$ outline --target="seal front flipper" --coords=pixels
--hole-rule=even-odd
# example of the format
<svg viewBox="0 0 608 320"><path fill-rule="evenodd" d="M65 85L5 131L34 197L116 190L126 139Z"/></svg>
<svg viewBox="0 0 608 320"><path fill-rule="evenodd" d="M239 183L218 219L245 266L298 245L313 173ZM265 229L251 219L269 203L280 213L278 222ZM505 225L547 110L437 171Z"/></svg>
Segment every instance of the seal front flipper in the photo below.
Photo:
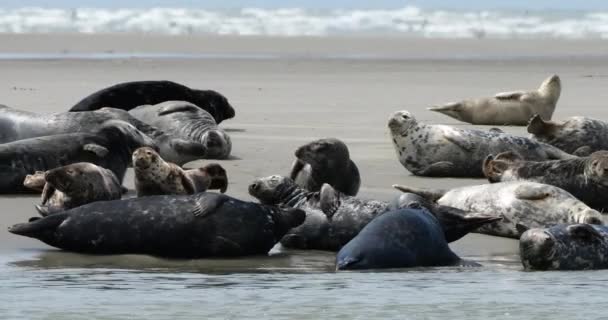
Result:
<svg viewBox="0 0 608 320"><path fill-rule="evenodd" d="M292 168L290 174L290 178L293 180L295 180L298 175L305 166L307 164L302 161L298 159L296 159L292 165Z"/></svg>
<svg viewBox="0 0 608 320"><path fill-rule="evenodd" d="M436 176L440 177L449 176L453 175L454 165L452 162L445 161L441 161L429 165L421 169L416 171L415 174L421 176Z"/></svg>
<svg viewBox="0 0 608 320"><path fill-rule="evenodd" d="M88 151L94 153L98 156L101 157L105 157L109 152L110 151L106 148L100 145L96 144L87 144L83 146L83 150Z"/></svg>
<svg viewBox="0 0 608 320"><path fill-rule="evenodd" d="M581 157L586 157L592 154L592 148L589 146L582 146L578 148L571 154Z"/></svg>
<svg viewBox="0 0 608 320"><path fill-rule="evenodd" d="M200 143L177 138L171 140L170 143L171 148L178 153L190 155L195 156L200 156L202 159L206 155L207 151L206 146Z"/></svg>
<svg viewBox="0 0 608 320"><path fill-rule="evenodd" d="M523 200L541 200L546 198L550 196L550 193L546 191L544 185L539 184L537 185L522 185L518 187L514 190L515 198Z"/></svg>
<svg viewBox="0 0 608 320"><path fill-rule="evenodd" d="M448 131L450 132L444 132L443 136L444 136L445 139L461 148L466 151L469 152L475 149L476 147L472 142L466 139L465 139L460 135L452 131Z"/></svg>
<svg viewBox="0 0 608 320"><path fill-rule="evenodd" d="M162 116L168 114L178 112L197 112L201 109L195 105L188 103L183 103L179 104L170 104L159 109L157 114L158 116Z"/></svg>
<svg viewBox="0 0 608 320"><path fill-rule="evenodd" d="M445 195L447 191L439 189L433 190L427 190L416 188L409 187L395 184L391 186L396 189L405 193L412 193L420 196L432 202L435 202L444 195Z"/></svg>
<svg viewBox="0 0 608 320"><path fill-rule="evenodd" d="M499 100L518 100L522 101L526 99L527 97L527 92L523 91L512 91L510 92L503 92L497 93L494 97Z"/></svg>
<svg viewBox="0 0 608 320"><path fill-rule="evenodd" d="M591 225L587 224L577 224L575 225L571 225L567 227L567 230L573 238L576 238L588 242L604 242L604 236Z"/></svg>
<svg viewBox="0 0 608 320"><path fill-rule="evenodd" d="M212 239L214 251L224 256L237 255L241 254L243 250L241 246L235 242L225 237L220 236L216 236L213 240Z"/></svg>
<svg viewBox="0 0 608 320"><path fill-rule="evenodd" d="M341 205L340 195L330 184L324 183L322 187L319 195L320 199L319 203L322 211L327 216L328 220L332 220L334 215Z"/></svg>
<svg viewBox="0 0 608 320"><path fill-rule="evenodd" d="M195 207L192 212L196 217L204 217L212 213L216 210L224 203L229 199L227 196L220 196L216 197L206 197L197 201Z"/></svg>
<svg viewBox="0 0 608 320"><path fill-rule="evenodd" d="M51 214L52 213L50 208L49 206L45 206L35 205L35 207L38 213L43 217L45 217Z"/></svg>
<svg viewBox="0 0 608 320"><path fill-rule="evenodd" d="M286 234L281 240L281 244L286 247L288 248L303 249L308 249L307 240L303 235L299 234Z"/></svg>

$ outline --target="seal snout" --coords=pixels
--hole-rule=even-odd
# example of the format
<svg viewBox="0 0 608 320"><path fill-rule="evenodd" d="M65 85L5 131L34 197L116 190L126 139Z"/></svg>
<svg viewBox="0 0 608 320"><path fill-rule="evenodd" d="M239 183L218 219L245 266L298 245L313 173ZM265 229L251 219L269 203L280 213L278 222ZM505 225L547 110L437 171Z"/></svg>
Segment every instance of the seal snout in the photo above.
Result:
<svg viewBox="0 0 608 320"><path fill-rule="evenodd" d="M149 147L141 147L134 151L132 156L133 166L136 168L146 168L150 166L152 162L154 162L158 155L155 150Z"/></svg>

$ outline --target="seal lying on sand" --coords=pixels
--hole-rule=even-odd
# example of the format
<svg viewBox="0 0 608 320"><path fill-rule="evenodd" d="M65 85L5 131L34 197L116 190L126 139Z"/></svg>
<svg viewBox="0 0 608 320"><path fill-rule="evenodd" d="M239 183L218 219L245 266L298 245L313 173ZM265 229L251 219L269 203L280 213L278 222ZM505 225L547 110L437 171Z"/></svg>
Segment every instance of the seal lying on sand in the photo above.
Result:
<svg viewBox="0 0 608 320"><path fill-rule="evenodd" d="M484 173L490 182L497 182L526 180L556 186L568 192L592 208L603 212L608 210L608 164L608 151L598 151L587 157L565 160L560 160L537 162L525 161L515 154L508 152L499 154L495 157L490 156L483 162Z"/></svg>
<svg viewBox="0 0 608 320"><path fill-rule="evenodd" d="M572 117L560 122L556 121L546 121L537 114L530 121L526 130L533 135L531 137L537 140L554 146L566 152L581 156L586 156L596 151L604 150L608 150L608 122L584 117Z"/></svg>
<svg viewBox="0 0 608 320"><path fill-rule="evenodd" d="M132 158L135 175L135 186L138 197L154 195L167 195L192 194L202 192L208 189L220 189L223 194L227 190L228 181L225 170L218 164L210 164L204 167L196 169L185 170L174 164L165 162L153 149L146 147L137 149L133 154Z"/></svg>
<svg viewBox="0 0 608 320"><path fill-rule="evenodd" d="M372 200L364 200L339 194L329 184L324 184L321 192L311 192L303 189L296 185L294 181L287 177L277 176L271 176L257 179L249 186L249 193L264 204L286 206L306 210L306 220L303 225L290 231L280 242L286 247L301 249L311 249L336 251L358 234L361 229L376 217L389 210L390 203ZM487 216L467 217L460 215L457 209L436 206L428 209L439 218L440 222L445 223L443 227L448 241L455 241L483 224L496 220L496 218ZM404 196L399 205L412 206L414 201Z"/></svg>
<svg viewBox="0 0 608 320"><path fill-rule="evenodd" d="M161 256L181 258L196 258L220 256L239 256L259 254L266 254L283 236L288 230L301 224L305 218L305 213L297 209L281 209L238 200L222 194L214 193L200 193L193 195L165 196L154 196L119 200L96 202L11 227L8 232L38 239L51 246L71 251L100 254L149 254Z"/></svg>
<svg viewBox="0 0 608 320"><path fill-rule="evenodd" d="M355 270L368 269L425 267L436 266L475 265L463 261L449 248L438 220L427 211L408 208L385 213L375 219L363 228L360 233L344 246L337 254L336 265L336 270Z"/></svg>
<svg viewBox="0 0 608 320"><path fill-rule="evenodd" d="M608 269L608 227L595 225L583 224L566 225L561 224L544 229L531 229L524 232L520 239L520 257L525 270L575 270Z"/></svg>
<svg viewBox="0 0 608 320"><path fill-rule="evenodd" d="M438 112L467 123L483 125L514 125L525 126L530 118L536 114L540 115L545 119L550 120L553 114L561 92L561 83L560 78L556 75L552 75L543 81L543 82L537 90L529 91L518 91L498 93L494 97L477 99L448 103L444 105L431 107L429 110Z"/></svg>
<svg viewBox="0 0 608 320"><path fill-rule="evenodd" d="M172 135L188 140L203 144L206 148L206 153L205 158L210 159L224 159L229 156L232 148L231 140L228 134L218 126L216 122L210 114L191 103L183 101L168 101L154 105L143 105L129 111L129 113L139 120L158 128Z"/></svg>
<svg viewBox="0 0 608 320"><path fill-rule="evenodd" d="M91 163L75 163L69 165L53 169L44 173L44 187L42 193L42 205L36 207L39 213L44 216L48 214L73 208L96 201L111 200L121 199L122 189L120 183L112 171L98 166ZM29 182L26 177L26 182L32 183L31 178Z"/></svg>
<svg viewBox="0 0 608 320"><path fill-rule="evenodd" d="M430 125L419 123L408 111L400 111L393 114L389 119L388 125L390 129L393 143L400 162L404 167L415 175L424 176L453 177L483 177L482 164L485 158L490 154L495 154L506 151L513 151L519 153L527 160L539 161L557 159L568 159L576 157L564 152L555 147L526 138L510 135L498 130L485 131L461 129L443 125Z"/></svg>
<svg viewBox="0 0 608 320"><path fill-rule="evenodd" d="M0 105L0 143L10 142L30 138L59 134L81 132L94 132L105 122L111 120L121 120L129 123L153 139L156 143L160 150L160 154L168 161L181 165L190 161L204 158L206 154L206 147L200 143L179 138L170 135L137 119L124 110L109 108L103 108L99 110L88 112L67 112L44 115L23 111Z"/></svg>
<svg viewBox="0 0 608 320"><path fill-rule="evenodd" d="M327 138L314 141L300 147L296 150L295 155L297 158L293 164L290 176L299 186L310 191L319 191L323 183L327 183L343 193L353 196L357 194L360 186L360 177L358 169L354 162L349 158L349 151L346 145L340 140L333 138Z"/></svg>
<svg viewBox="0 0 608 320"><path fill-rule="evenodd" d="M201 90L191 89L183 85L169 81L135 81L131 82L120 83L100 90L86 97L71 108L70 111L92 111L106 107L110 107L128 111L140 105L153 104L157 104L165 101L176 100L181 100L190 102L202 109L210 113L218 124L227 119L235 117L235 111L226 98L221 94L212 90Z"/></svg>
<svg viewBox="0 0 608 320"><path fill-rule="evenodd" d="M603 224L604 218L599 212L590 208L567 192L554 186L524 181L513 181L457 188L448 191L434 190L430 191L411 188L395 185L394 187L404 192L416 193L441 205L453 207L469 212L488 212L499 216L503 219L481 227L475 232L491 235L513 238L519 238L521 233L516 226L521 225L533 228L562 223L580 223Z"/></svg>
<svg viewBox="0 0 608 320"><path fill-rule="evenodd" d="M79 133L61 134L21 140L9 143L0 144L0 193L32 192L23 185L26 176L37 171L44 171L74 163L83 162L89 162L111 170L121 183L127 167L130 163L131 154L136 149L143 146L155 147L154 141L129 124L123 121L111 120L102 125L96 133Z"/></svg>

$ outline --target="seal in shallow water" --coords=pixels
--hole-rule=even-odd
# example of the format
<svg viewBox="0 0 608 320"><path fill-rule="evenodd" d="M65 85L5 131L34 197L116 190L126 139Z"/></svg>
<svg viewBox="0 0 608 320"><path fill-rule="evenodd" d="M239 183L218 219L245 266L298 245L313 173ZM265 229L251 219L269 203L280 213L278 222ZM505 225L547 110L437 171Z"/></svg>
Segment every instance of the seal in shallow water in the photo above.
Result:
<svg viewBox="0 0 608 320"><path fill-rule="evenodd" d="M537 90L529 91L518 91L498 93L493 97L460 101L432 107L429 110L441 113L461 121L473 124L486 125L514 125L525 126L531 117L536 114L540 115L545 119L550 120L553 114L561 92L561 83L560 79L557 75L553 75L544 80Z"/></svg>
<svg viewBox="0 0 608 320"><path fill-rule="evenodd" d="M360 186L360 177L358 169L354 162L350 159L348 147L341 141L335 138L326 138L314 141L300 147L296 150L295 155L297 158L293 164L290 176L298 185L310 191L319 191L324 183L328 183L342 193L353 196L357 194Z"/></svg>
<svg viewBox="0 0 608 320"><path fill-rule="evenodd" d="M165 162L153 149L146 147L137 149L133 154L132 158L135 175L135 186L138 197L154 195L191 194L202 192L208 189L220 189L223 194L226 191L228 182L225 170L219 164L210 164L204 167L196 169L185 170L174 164Z"/></svg>
<svg viewBox="0 0 608 320"><path fill-rule="evenodd" d="M191 89L183 85L169 81L135 81L129 82L121 83L102 89L84 98L70 109L70 111L92 111L106 107L110 107L128 111L140 105L157 104L165 101L176 100L181 100L191 102L199 108L210 113L218 124L227 119L235 117L235 111L226 98L221 94L212 90L201 90Z"/></svg>
<svg viewBox="0 0 608 320"><path fill-rule="evenodd" d="M297 209L284 209L241 201L223 194L202 192L194 195L151 196L131 199L95 202L29 222L15 225L8 230L12 233L38 239L51 246L70 251L100 254L145 254L181 258L197 258L221 256L241 256L267 253L283 236L288 230L301 224L305 218L305 213Z"/></svg>
<svg viewBox="0 0 608 320"><path fill-rule="evenodd" d="M533 135L530 136L537 140L554 146L566 152L581 156L586 156L596 151L608 150L608 122L584 117L572 117L562 121L545 121L546 119L536 115L530 121L526 130Z"/></svg>
<svg viewBox="0 0 608 320"><path fill-rule="evenodd" d="M526 138L510 135L499 130L486 131L461 129L443 125L429 125L418 122L408 111L398 111L389 118L388 126L391 132L392 140L400 162L404 167L415 175L426 176L451 177L483 177L482 164L485 158L490 154L495 154L506 151L512 151L521 155L524 159L537 161L557 159L568 159L576 157L562 151L555 147Z"/></svg>

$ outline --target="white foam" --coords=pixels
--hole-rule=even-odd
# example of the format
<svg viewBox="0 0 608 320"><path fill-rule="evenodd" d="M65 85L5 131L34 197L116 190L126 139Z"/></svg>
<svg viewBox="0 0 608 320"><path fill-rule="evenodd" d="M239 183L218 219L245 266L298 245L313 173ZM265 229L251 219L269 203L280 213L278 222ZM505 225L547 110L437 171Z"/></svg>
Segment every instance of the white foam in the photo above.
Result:
<svg viewBox="0 0 608 320"><path fill-rule="evenodd" d="M0 32L11 33L38 33L61 32L94 33L219 34L293 36L309 35L320 36L336 34L397 34L433 38L472 38L477 37L510 38L544 37L555 38L608 38L608 12L580 13L565 14L536 12L532 13L523 13L488 11L471 12L458 11L422 10L414 6L393 10L332 10L320 11L300 9L270 9L248 8L231 11L217 11L197 9L163 8L139 9L56 9L26 8L0 10Z"/></svg>

